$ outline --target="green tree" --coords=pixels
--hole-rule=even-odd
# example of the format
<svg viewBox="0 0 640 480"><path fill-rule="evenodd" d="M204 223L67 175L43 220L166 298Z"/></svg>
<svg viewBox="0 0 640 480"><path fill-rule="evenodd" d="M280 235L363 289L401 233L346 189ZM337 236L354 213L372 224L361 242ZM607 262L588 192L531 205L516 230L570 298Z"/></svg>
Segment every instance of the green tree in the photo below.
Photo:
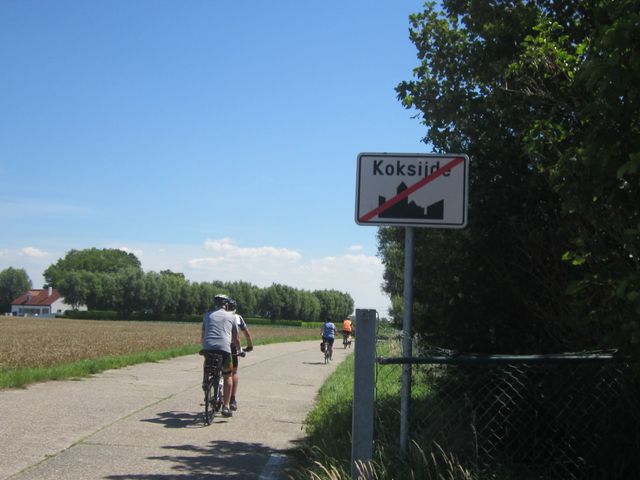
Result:
<svg viewBox="0 0 640 480"><path fill-rule="evenodd" d="M114 274L115 286L114 301L116 310L125 318L129 318L135 312L141 312L144 306L145 292L145 276L143 272L135 269L123 269Z"/></svg>
<svg viewBox="0 0 640 480"><path fill-rule="evenodd" d="M397 85L397 94L407 108L416 108L426 129L425 142L439 152L466 152L471 157L469 224L465 231L417 230L414 287L416 328L444 346L481 351L535 352L616 346L632 351L640 341L638 321L640 311L639 270L638 174L640 169L638 109L639 45L637 1L565 2L479 2L444 0L440 9L428 2L423 12L411 16L410 37L417 47L420 64L414 71L414 79ZM378 232L379 248L385 264L385 290L392 296L394 317L401 313L403 230L385 227Z"/></svg>
<svg viewBox="0 0 640 480"><path fill-rule="evenodd" d="M316 290L313 293L320 303L319 321L324 321L331 318L334 322L341 320L349 315L353 312L354 302L350 295L336 290Z"/></svg>
<svg viewBox="0 0 640 480"><path fill-rule="evenodd" d="M307 291L301 291L301 309L300 316L303 321L313 322L317 322L320 318L321 306L319 299L311 292Z"/></svg>
<svg viewBox="0 0 640 480"><path fill-rule="evenodd" d="M281 290L277 284L273 284L270 286L263 290L261 297L261 314L273 320L279 319L283 318L282 313L284 306L285 299L281 296Z"/></svg>
<svg viewBox="0 0 640 480"><path fill-rule="evenodd" d="M59 280L65 273L72 271L86 271L94 273L115 273L127 269L133 269L141 272L142 271L140 262L133 253L128 253L118 249L103 249L91 248L82 250L71 250L54 264L48 267L44 272L44 277L48 284L57 288Z"/></svg>
<svg viewBox="0 0 640 480"><path fill-rule="evenodd" d="M80 271L69 271L61 275L58 279L58 287L66 302L76 310L82 305L87 305L89 296L96 294L95 283L95 275L90 272Z"/></svg>
<svg viewBox="0 0 640 480"><path fill-rule="evenodd" d="M255 286L247 282L237 281L226 284L231 296L231 297L238 302L238 310L241 314L246 316L256 314L258 303L258 287Z"/></svg>
<svg viewBox="0 0 640 480"><path fill-rule="evenodd" d="M11 307L11 302L19 296L32 288L32 282L24 269L18 269L10 267L0 271L0 313L9 312Z"/></svg>

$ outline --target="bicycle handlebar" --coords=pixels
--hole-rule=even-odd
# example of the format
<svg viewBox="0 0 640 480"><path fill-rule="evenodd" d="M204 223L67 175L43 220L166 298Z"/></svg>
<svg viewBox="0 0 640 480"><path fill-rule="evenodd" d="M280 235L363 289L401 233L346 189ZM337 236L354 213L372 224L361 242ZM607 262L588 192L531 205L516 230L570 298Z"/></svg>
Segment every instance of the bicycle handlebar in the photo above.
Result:
<svg viewBox="0 0 640 480"><path fill-rule="evenodd" d="M239 350L238 354L239 356L244 357L245 357L247 353L252 351L253 349L253 347L248 347L244 349L243 350L241 346L240 352Z"/></svg>

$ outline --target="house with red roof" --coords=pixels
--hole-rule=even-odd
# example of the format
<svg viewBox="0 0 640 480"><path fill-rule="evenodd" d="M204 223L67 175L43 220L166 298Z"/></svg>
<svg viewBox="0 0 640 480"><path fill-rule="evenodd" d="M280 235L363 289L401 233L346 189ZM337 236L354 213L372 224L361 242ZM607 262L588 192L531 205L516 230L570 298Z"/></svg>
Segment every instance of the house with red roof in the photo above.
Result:
<svg viewBox="0 0 640 480"><path fill-rule="evenodd" d="M54 316L57 314L62 314L67 310L73 310L72 306L65 303L58 290L49 287L48 289L32 289L21 295L11 303L11 314L19 316ZM81 306L77 310L86 310L86 306Z"/></svg>

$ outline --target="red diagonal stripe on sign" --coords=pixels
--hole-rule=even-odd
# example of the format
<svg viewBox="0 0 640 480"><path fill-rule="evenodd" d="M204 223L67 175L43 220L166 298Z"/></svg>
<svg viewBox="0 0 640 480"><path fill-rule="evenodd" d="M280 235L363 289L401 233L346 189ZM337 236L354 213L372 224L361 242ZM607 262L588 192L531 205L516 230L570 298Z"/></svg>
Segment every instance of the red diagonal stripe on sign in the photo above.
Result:
<svg viewBox="0 0 640 480"><path fill-rule="evenodd" d="M448 163L428 176L424 178L402 192L388 200L366 214L360 217L360 221L364 222L368 221L386 210L400 201L408 197L412 193L416 191L432 181L443 175L447 171L451 170L459 164L464 162L464 158L460 157L456 157Z"/></svg>

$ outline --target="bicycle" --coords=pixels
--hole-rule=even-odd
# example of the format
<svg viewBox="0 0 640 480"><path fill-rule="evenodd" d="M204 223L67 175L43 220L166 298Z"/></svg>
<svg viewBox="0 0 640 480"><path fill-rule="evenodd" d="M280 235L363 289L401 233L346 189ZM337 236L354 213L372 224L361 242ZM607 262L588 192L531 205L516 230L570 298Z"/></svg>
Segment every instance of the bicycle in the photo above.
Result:
<svg viewBox="0 0 640 480"><path fill-rule="evenodd" d="M324 340L323 340L321 344L321 350L324 354L324 362L325 364L329 363L330 360L332 360L332 349L330 343Z"/></svg>
<svg viewBox="0 0 640 480"><path fill-rule="evenodd" d="M205 350L201 350L199 354L204 356L205 360L203 378L204 400L205 409L204 412L204 422L207 426L211 424L216 411L220 410L222 406L223 386L222 363L223 358L221 354Z"/></svg>
<svg viewBox="0 0 640 480"><path fill-rule="evenodd" d="M224 383L222 371L222 364L223 358L221 354L213 351L205 350L201 350L199 354L205 356L205 361L203 378L204 400L205 409L204 414L204 423L209 426L212 422L216 412L220 411L223 405L223 395ZM247 350L241 350L237 355L245 358Z"/></svg>
<svg viewBox="0 0 640 480"><path fill-rule="evenodd" d="M347 347L351 348L351 334L347 332L343 332L343 346L345 350Z"/></svg>

